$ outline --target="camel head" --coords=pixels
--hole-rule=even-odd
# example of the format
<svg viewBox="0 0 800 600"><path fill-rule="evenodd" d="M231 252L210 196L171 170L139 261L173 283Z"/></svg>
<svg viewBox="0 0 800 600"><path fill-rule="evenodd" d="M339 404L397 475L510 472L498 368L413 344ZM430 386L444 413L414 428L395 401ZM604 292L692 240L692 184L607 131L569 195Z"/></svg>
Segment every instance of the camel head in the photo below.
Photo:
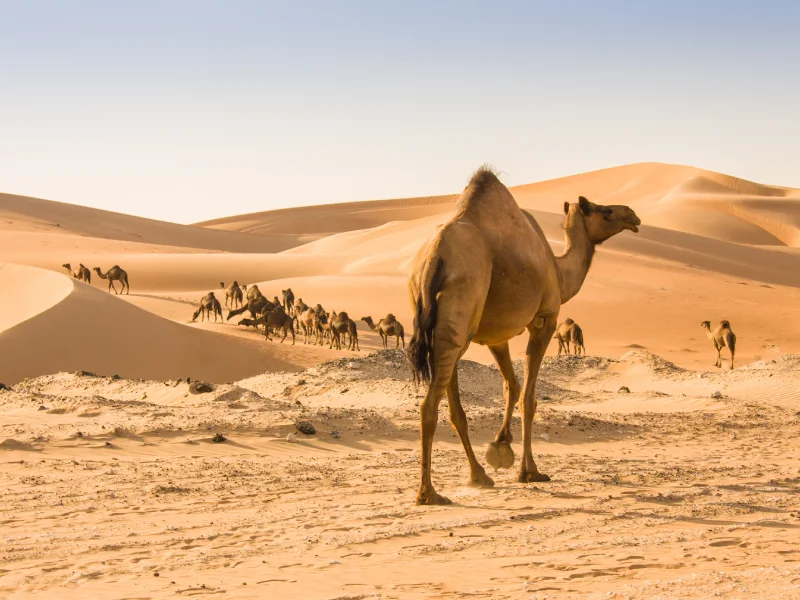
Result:
<svg viewBox="0 0 800 600"><path fill-rule="evenodd" d="M71 271L71 265L70 263L66 263L62 265L63 268L67 268L66 269Z"/></svg>
<svg viewBox="0 0 800 600"><path fill-rule="evenodd" d="M238 281L236 280L234 280L233 285L235 287L239 287Z"/></svg>
<svg viewBox="0 0 800 600"><path fill-rule="evenodd" d="M224 282L220 282L219 285L220 288L223 289L225 288L225 286Z"/></svg>
<svg viewBox="0 0 800 600"><path fill-rule="evenodd" d="M94 267L93 270L99 274L103 273L102 272L100 268L96 267Z"/></svg>
<svg viewBox="0 0 800 600"><path fill-rule="evenodd" d="M201 309L198 309L193 313L192 322L196 321L196 319L199 315L201 311Z"/></svg>
<svg viewBox="0 0 800 600"><path fill-rule="evenodd" d="M564 203L564 209L568 222L573 218L579 217L583 219L588 237L593 244L599 244L625 230L629 230L635 233L639 231L638 227L641 223L640 219L631 208L621 205L604 206L591 202L581 195L577 204Z"/></svg>
<svg viewBox="0 0 800 600"><path fill-rule="evenodd" d="M701 327L710 331L711 329L711 325L710 321L706 320L706 321L701 322Z"/></svg>
<svg viewBox="0 0 800 600"><path fill-rule="evenodd" d="M368 317L362 317L360 320L368 324L368 325L372 325L373 323L371 316L366 316Z"/></svg>

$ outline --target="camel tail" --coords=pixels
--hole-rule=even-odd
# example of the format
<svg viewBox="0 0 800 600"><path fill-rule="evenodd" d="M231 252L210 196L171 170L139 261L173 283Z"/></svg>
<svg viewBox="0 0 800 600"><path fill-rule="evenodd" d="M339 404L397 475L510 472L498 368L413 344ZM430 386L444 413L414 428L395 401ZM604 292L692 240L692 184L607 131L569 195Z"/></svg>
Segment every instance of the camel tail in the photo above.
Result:
<svg viewBox="0 0 800 600"><path fill-rule="evenodd" d="M442 269L443 261L441 257L435 255L428 263L425 269L421 288L418 296L415 300L414 331L408 346L407 353L415 382L429 383L434 373L433 346L433 335L437 320L437 302L436 297L442 282Z"/></svg>

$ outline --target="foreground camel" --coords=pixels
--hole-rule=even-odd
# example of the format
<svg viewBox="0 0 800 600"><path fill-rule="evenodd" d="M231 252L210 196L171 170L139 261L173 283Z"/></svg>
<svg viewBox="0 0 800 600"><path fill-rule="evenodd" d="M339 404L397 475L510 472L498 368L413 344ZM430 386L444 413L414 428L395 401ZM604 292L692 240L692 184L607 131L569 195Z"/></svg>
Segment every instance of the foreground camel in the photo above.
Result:
<svg viewBox="0 0 800 600"><path fill-rule="evenodd" d="M503 423L486 453L487 462L496 468L510 468L514 463L511 428L513 410L521 393L509 352L508 341L528 329L522 402L523 453L518 479L521 483L547 481L551 478L539 471L532 454L532 423L536 408L535 387L541 362L556 327L560 307L578 293L588 272L597 245L626 229L637 233L641 221L629 207L596 205L581 196L576 204L564 203L566 243L564 254L555 256L535 218L519 208L510 192L487 167L476 172L458 200L455 215L418 251L408 285L414 316L414 333L407 349L415 380L429 383L421 408L421 480L416 502L425 505L451 503L435 491L431 478L431 451L441 397L447 393L451 421L464 446L470 468L469 485L487 487L495 485L476 458L469 440L467 419L460 401L456 365L472 341L488 346L504 378L505 413Z"/></svg>
<svg viewBox="0 0 800 600"><path fill-rule="evenodd" d="M214 321L217 322L217 315L222 322L223 318L221 305L214 292L210 292L202 298L197 309L193 315L192 322L196 321L197 317L202 314L202 320L204 321L207 315L210 322L212 313L214 316Z"/></svg>
<svg viewBox="0 0 800 600"><path fill-rule="evenodd" d="M287 315L293 316L295 297L290 287L286 290L282 290L282 306Z"/></svg>
<svg viewBox="0 0 800 600"><path fill-rule="evenodd" d="M721 350L725 347L729 349L731 356L731 370L734 370L734 363L736 340L736 335L732 332L730 324L728 320L722 320L718 326L712 331L710 321L704 321L700 324L706 331L706 335L713 343L717 351L717 359L715 363L716 368L722 366Z"/></svg>
<svg viewBox="0 0 800 600"><path fill-rule="evenodd" d="M129 293L128 273L117 265L115 265L104 274L98 267L93 268L101 279L107 279L109 283L109 287L108 292L110 293L112 288L116 294ZM115 281L120 281L122 288L118 293L113 283ZM127 287L127 292L125 291Z"/></svg>
<svg viewBox="0 0 800 600"><path fill-rule="evenodd" d="M232 284L226 288L224 282L220 282L220 288L224 290L225 294L225 307L234 309L243 305L243 292L238 283L235 279Z"/></svg>
<svg viewBox="0 0 800 600"><path fill-rule="evenodd" d="M402 325L396 319L394 315L390 313L385 318L380 320L376 326L370 316L362 317L361 321L365 322L370 329L378 332L381 338L384 350L388 348L388 337L396 337L396 348L399 348L402 339L403 348L405 348L404 329Z"/></svg>
<svg viewBox="0 0 800 600"><path fill-rule="evenodd" d="M90 284L91 282L91 271L85 266L81 263L78 268L73 271L70 263L66 263L61 266L66 269L73 278L83 281Z"/></svg>

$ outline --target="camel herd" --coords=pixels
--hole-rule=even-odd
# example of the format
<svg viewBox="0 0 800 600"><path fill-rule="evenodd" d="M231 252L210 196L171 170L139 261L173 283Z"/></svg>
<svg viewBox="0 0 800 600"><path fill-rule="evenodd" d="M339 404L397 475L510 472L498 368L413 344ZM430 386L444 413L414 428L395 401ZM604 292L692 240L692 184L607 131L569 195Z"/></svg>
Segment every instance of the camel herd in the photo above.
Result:
<svg viewBox="0 0 800 600"><path fill-rule="evenodd" d="M94 270L101 279L108 280L108 292L110 293L112 289L117 294L125 293L129 295L128 273L116 264L105 273L99 268L95 266ZM77 268L73 270L70 263L66 263L61 266L66 269L70 275L74 278L85 282L91 284L91 272L86 266L81 263ZM114 285L113 281L119 281L121 285L121 289L119 293Z"/></svg>
<svg viewBox="0 0 800 600"><path fill-rule="evenodd" d="M243 317L237 324L247 327L263 328L266 340L271 340L274 332L282 332L281 344L291 334L293 345L296 340L296 330L302 331L305 344L324 345L327 341L329 348L341 349L344 342L348 350L360 351L357 325L346 312L326 311L319 303L312 308L305 304L301 298L296 298L291 288L281 291L281 297L275 296L270 300L260 290L257 285L241 285L235 281L228 286L221 282L220 287L225 297L225 306L228 310L227 321L236 316L249 313L250 317ZM388 348L388 338L396 338L396 348L402 344L405 349L404 328L391 313L376 324L370 316L361 318L368 327L379 334L384 348ZM202 298L193 314L192 322L199 317L223 321L222 305L213 290Z"/></svg>

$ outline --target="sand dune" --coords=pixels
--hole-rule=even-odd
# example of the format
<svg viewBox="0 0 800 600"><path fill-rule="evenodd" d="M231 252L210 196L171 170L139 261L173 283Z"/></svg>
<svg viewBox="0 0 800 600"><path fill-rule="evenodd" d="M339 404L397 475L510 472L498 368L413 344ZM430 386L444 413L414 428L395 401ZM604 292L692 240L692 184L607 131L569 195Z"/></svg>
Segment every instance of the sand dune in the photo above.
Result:
<svg viewBox="0 0 800 600"><path fill-rule="evenodd" d="M93 238L210 250L237 252L274 252L294 246L303 241L295 235L281 235L257 236L182 225L36 198L0 193L0 231L35 233L66 233Z"/></svg>
<svg viewBox="0 0 800 600"><path fill-rule="evenodd" d="M738 178L693 167L655 163L643 163L617 167L525 185L510 188L520 206L531 210L561 214L564 201L573 202L580 194L602 204L628 204L649 224L653 226L741 244L800 246L800 190L760 184ZM204 222L197 225L218 229L247 232L329 234L376 227L392 220L409 220L450 213L456 194L445 196L351 203L270 211Z"/></svg>
<svg viewBox="0 0 800 600"><path fill-rule="evenodd" d="M274 354L289 351L263 341L263 337L242 338L223 335L175 323L140 309L123 300L61 275L33 268L0 263L0 285L4 298L0 329L0 352L4 358L0 363L0 381L9 384L43 373L84 370L103 375L117 374L132 378L178 379L188 377L223 382L273 370L298 370L299 366ZM12 301L10 290L18 290L20 294Z"/></svg>

